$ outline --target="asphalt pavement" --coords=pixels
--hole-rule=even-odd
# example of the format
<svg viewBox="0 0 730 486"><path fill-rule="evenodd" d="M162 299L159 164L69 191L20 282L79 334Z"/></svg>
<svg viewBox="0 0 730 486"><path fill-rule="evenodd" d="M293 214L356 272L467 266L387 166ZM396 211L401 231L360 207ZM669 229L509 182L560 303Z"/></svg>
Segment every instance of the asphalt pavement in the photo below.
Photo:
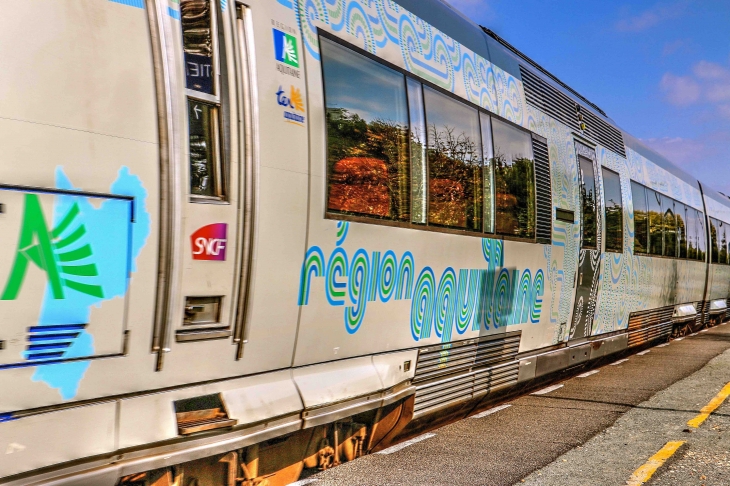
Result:
<svg viewBox="0 0 730 486"><path fill-rule="evenodd" d="M300 482L314 486L348 485L636 485L648 479L650 484L673 485L730 485L730 405L722 403L697 428L686 425L730 382L730 324L721 326L628 356L620 356L612 363L604 365L490 409L476 412L471 417L436 429L379 453L369 455L315 475Z"/></svg>

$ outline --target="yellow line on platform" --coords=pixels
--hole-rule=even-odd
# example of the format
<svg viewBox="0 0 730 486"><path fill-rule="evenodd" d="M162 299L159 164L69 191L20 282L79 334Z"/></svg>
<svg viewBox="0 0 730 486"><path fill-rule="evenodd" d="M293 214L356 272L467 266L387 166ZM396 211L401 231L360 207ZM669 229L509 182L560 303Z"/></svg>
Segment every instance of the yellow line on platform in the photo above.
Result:
<svg viewBox="0 0 730 486"><path fill-rule="evenodd" d="M644 464L635 471L627 482L627 486L638 486L642 485L649 480L659 467L661 467L686 441L670 441Z"/></svg>
<svg viewBox="0 0 730 486"><path fill-rule="evenodd" d="M687 422L688 427L698 428L730 395L730 382L723 387L723 388L706 406L702 408L699 415Z"/></svg>

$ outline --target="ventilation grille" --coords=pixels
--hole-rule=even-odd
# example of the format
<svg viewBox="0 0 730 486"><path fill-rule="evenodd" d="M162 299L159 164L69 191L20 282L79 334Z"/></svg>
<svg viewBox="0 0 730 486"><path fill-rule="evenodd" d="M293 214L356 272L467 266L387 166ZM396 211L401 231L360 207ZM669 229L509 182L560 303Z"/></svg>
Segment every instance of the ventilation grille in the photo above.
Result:
<svg viewBox="0 0 730 486"><path fill-rule="evenodd" d="M534 158L536 186L536 239L538 243L547 244L552 244L552 206L551 183L550 165L546 140L533 136L532 141L533 154Z"/></svg>
<svg viewBox="0 0 730 486"><path fill-rule="evenodd" d="M728 298L727 300L726 298L727 307L723 320L723 322L729 320L730 318L730 298Z"/></svg>
<svg viewBox="0 0 730 486"><path fill-rule="evenodd" d="M672 317L674 310L674 305L645 311L630 313L628 330L629 334L628 341L628 347L638 346L659 339L670 337L673 327Z"/></svg>
<svg viewBox="0 0 730 486"><path fill-rule="evenodd" d="M515 360L519 347L521 332L507 334L500 338L480 338L420 349L415 371L414 382L416 389L414 412L418 416L430 413L445 407L472 399L476 396L508 386L517 382L519 362Z"/></svg>
<svg viewBox="0 0 730 486"><path fill-rule="evenodd" d="M520 65L520 70L527 102L536 108L555 118L576 131L580 131L579 121L576 117L576 106L581 106L563 93L550 85L539 77ZM587 127L583 134L594 141L625 158L626 154L623 138L621 132L587 110L580 107Z"/></svg>

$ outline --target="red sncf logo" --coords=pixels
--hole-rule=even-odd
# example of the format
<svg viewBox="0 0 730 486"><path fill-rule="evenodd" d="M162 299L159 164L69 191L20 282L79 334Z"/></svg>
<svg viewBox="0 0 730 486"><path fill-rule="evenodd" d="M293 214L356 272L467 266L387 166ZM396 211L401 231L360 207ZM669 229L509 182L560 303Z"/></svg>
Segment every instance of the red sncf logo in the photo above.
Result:
<svg viewBox="0 0 730 486"><path fill-rule="evenodd" d="M192 254L194 260L203 260L224 261L226 258L227 234L227 224L223 223L215 223L203 227L194 232L191 236Z"/></svg>

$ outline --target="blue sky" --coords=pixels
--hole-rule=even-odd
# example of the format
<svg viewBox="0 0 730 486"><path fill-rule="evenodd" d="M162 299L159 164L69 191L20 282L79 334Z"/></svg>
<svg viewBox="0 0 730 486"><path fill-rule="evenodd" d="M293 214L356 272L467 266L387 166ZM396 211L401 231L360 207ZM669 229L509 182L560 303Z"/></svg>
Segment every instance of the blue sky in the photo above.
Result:
<svg viewBox="0 0 730 486"><path fill-rule="evenodd" d="M673 161L687 172L730 196L730 0L605 1L529 0L447 0L475 22L490 28L601 108L621 127Z"/></svg>

